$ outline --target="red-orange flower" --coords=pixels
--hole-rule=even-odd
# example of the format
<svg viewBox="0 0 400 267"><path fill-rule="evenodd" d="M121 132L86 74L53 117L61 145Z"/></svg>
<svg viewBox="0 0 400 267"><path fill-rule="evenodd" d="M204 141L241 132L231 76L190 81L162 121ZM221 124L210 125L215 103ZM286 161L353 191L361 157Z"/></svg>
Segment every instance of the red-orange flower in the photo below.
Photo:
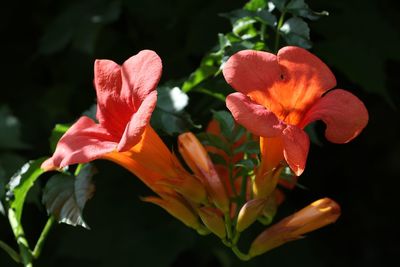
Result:
<svg viewBox="0 0 400 267"><path fill-rule="evenodd" d="M42 167L47 170L66 166L78 163L85 163L101 157L105 154L115 150L126 151L139 142L155 107L157 100L156 86L161 76L162 68L161 60L155 52L148 50L144 50L124 62L121 66L110 60L96 60L94 67L94 80L97 96L97 116L98 123L85 116L81 117L63 136L60 140L53 156L44 162Z"/></svg>
<svg viewBox="0 0 400 267"><path fill-rule="evenodd" d="M247 50L238 52L228 60L223 69L223 74L227 82L239 92L229 95L226 100L227 106L237 122L241 124L254 134L260 136L261 151L263 155L263 169L266 173L276 166L284 158L291 169L298 175L302 173L305 167L309 146L309 138L303 130L306 125L316 120L322 119L327 125L325 135L328 140L334 143L344 143L348 142L358 135L366 125L368 121L368 114L364 105L356 96L342 89L331 90L336 84L336 79L327 66L318 58L304 49L296 47L285 47L278 51L277 55L266 52Z"/></svg>

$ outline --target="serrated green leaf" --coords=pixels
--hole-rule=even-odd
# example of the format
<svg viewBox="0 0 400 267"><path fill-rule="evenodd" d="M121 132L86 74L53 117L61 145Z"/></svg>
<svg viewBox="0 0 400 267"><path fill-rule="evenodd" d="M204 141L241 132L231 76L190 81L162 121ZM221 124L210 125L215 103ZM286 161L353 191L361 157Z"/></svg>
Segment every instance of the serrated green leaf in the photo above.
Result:
<svg viewBox="0 0 400 267"><path fill-rule="evenodd" d="M16 218L20 223L24 202L27 194L30 189L34 184L37 179L44 171L40 167L43 162L46 158L41 158L36 160L28 162L22 166L20 170L16 172L7 185L6 200L9 204L10 208L14 210Z"/></svg>
<svg viewBox="0 0 400 267"><path fill-rule="evenodd" d="M305 21L298 17L293 17L285 21L285 22L280 29L288 45L293 45L305 48L305 49L309 49L313 46L310 40L310 30L307 23Z"/></svg>
<svg viewBox="0 0 400 267"><path fill-rule="evenodd" d="M213 113L213 117L219 124L221 132L225 138L226 137L229 140L231 140L233 136L235 125L234 119L230 113L226 111L214 111Z"/></svg>
<svg viewBox="0 0 400 267"><path fill-rule="evenodd" d="M267 5L267 0L251 0L247 2L244 7L245 10L253 11L257 11L261 9L264 9Z"/></svg>
<svg viewBox="0 0 400 267"><path fill-rule="evenodd" d="M309 7L304 1L305 0L291 0L286 6L286 11L294 15L310 19L311 20L316 20L320 18L322 16L328 16L329 14L327 11L317 12L312 11Z"/></svg>
<svg viewBox="0 0 400 267"><path fill-rule="evenodd" d="M286 4L287 0L271 0L271 1L276 8L280 11L282 12L283 11L285 7L285 2Z"/></svg>
<svg viewBox="0 0 400 267"><path fill-rule="evenodd" d="M21 141L20 124L18 119L14 116L13 116L11 112L7 106L1 106L0 109L0 149L23 149L29 147Z"/></svg>
<svg viewBox="0 0 400 267"><path fill-rule="evenodd" d="M273 25L277 22L277 20L276 16L272 14L272 13L265 9L264 9L262 10L261 10L256 13L256 17L258 17L264 24Z"/></svg>
<svg viewBox="0 0 400 267"><path fill-rule="evenodd" d="M236 167L240 167L244 168L248 170L251 170L255 168L256 164L256 163L255 159L250 159L251 158L247 159L243 159L239 161L235 164Z"/></svg>
<svg viewBox="0 0 400 267"><path fill-rule="evenodd" d="M265 24L274 25L276 22L276 17L271 13L268 10L262 9L255 11L246 10L242 9L238 9L230 12L221 14L221 16L222 16L229 19L232 25L235 25L236 22L242 19L257 19L263 23Z"/></svg>
<svg viewBox="0 0 400 267"><path fill-rule="evenodd" d="M246 132L246 129L243 127L239 125L235 125L237 126L235 127L232 139L232 142L233 144L239 141L243 136Z"/></svg>
<svg viewBox="0 0 400 267"><path fill-rule="evenodd" d="M189 76L188 80L182 85L182 89L184 92L188 92L203 81L208 78L213 76L218 70L218 67L212 66L202 66L199 68Z"/></svg>
<svg viewBox="0 0 400 267"><path fill-rule="evenodd" d="M210 156L211 160L214 163L212 164L217 164L221 165L226 166L227 164L226 160L221 155L214 153L210 153L209 151L208 155Z"/></svg>
<svg viewBox="0 0 400 267"><path fill-rule="evenodd" d="M185 132L194 127L196 128L200 126L193 123L189 114L184 111L184 108L187 106L189 99L186 93L185 93L177 87L167 86L160 86L157 90L158 94L157 106L152 115L151 122L154 128L160 130L169 135Z"/></svg>
<svg viewBox="0 0 400 267"><path fill-rule="evenodd" d="M222 150L229 155L231 154L230 148L229 147L227 143L218 136L210 133L199 133L201 134L197 134L198 139L200 140L203 145L207 145L212 146L218 148Z"/></svg>
<svg viewBox="0 0 400 267"><path fill-rule="evenodd" d="M254 37L257 36L258 32L253 25L257 22L257 20L253 18L247 17L239 19L233 24L233 27L232 32L243 39L249 39Z"/></svg>
<svg viewBox="0 0 400 267"><path fill-rule="evenodd" d="M71 124L56 124L51 133L50 139L49 140L50 144L51 152L54 152L56 148L58 142L60 138L64 135L66 131L70 128Z"/></svg>
<svg viewBox="0 0 400 267"><path fill-rule="evenodd" d="M44 189L43 198L43 203L46 207L48 214L53 216L61 223L65 223L74 226L78 225L88 229L90 229L83 219L82 213L86 202L94 195L95 187L92 181L92 176L96 173L91 164L85 164L79 173L76 177L62 173L54 175L47 183Z"/></svg>

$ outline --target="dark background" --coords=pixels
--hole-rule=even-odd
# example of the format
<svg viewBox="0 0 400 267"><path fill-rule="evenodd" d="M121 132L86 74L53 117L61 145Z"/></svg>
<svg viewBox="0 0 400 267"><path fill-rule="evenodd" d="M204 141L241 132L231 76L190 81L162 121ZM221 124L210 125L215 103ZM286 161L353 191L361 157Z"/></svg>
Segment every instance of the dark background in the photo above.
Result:
<svg viewBox="0 0 400 267"><path fill-rule="evenodd" d="M314 10L329 10L330 16L315 22L310 22L313 51L331 67L337 78L339 87L349 90L363 100L369 111L370 121L367 127L357 139L346 145L333 145L323 139L323 124L316 125L323 145L312 145L306 170L299 182L308 189L295 188L277 216L284 216L320 197L328 196L338 201L342 208L342 216L336 224L310 234L307 238L285 245L247 263L239 262L214 236L200 237L161 209L140 201L139 197L150 194L149 190L126 171L109 162L96 161L99 172L95 177L96 193L85 209L85 219L91 227L90 231L62 224L57 225L49 237L38 266L279 266L389 266L389 262L397 262L400 251L399 189L400 167L400 90L399 79L400 59L399 10L394 0L346 1L307 1ZM7 175L11 175L24 161L49 154L48 138L55 123L71 123L96 100L92 84L94 58L108 58L120 63L143 48L155 50L163 60L164 68L162 82L186 77L197 67L201 58L217 41L217 33L230 31L230 22L217 14L242 7L246 1L218 0L187 1L183 0L60 1L40 0L36 1L9 1L2 3L0 22L1 39L0 43L1 59L0 107L6 106L21 123L20 141L27 146L16 149L4 149L0 151L3 167ZM23 221L28 238L34 243L46 220L46 214L33 192L24 211ZM12 244L13 239L6 217L0 216L0 239ZM15 266L4 252L0 250L0 266ZM205 95L190 94L190 104L193 108ZM206 124L205 118L194 115L197 123ZM262 231L256 225L254 232ZM93 24L88 17L98 22Z"/></svg>

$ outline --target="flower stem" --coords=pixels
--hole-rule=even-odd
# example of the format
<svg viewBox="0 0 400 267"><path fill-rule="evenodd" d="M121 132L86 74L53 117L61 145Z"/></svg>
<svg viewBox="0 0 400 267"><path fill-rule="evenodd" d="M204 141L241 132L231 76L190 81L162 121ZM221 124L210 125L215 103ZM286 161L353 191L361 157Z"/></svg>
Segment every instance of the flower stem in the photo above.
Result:
<svg viewBox="0 0 400 267"><path fill-rule="evenodd" d="M225 226L227 234L228 240L231 241L232 239L232 222L230 216L230 214L229 213L225 213L224 218L225 216Z"/></svg>
<svg viewBox="0 0 400 267"><path fill-rule="evenodd" d="M260 38L261 41L265 41L265 38L266 26L263 22L261 25Z"/></svg>
<svg viewBox="0 0 400 267"><path fill-rule="evenodd" d="M19 252L21 261L25 267L33 267L32 263L33 257L31 250L29 249L29 245L24 233L22 226L17 219L14 211L11 207L8 211L8 218L17 243L19 247Z"/></svg>
<svg viewBox="0 0 400 267"><path fill-rule="evenodd" d="M43 248L44 243L51 229L54 224L55 220L53 216L50 216L46 224L43 229L39 238L32 253L32 256L36 259L39 257Z"/></svg>
<svg viewBox="0 0 400 267"><path fill-rule="evenodd" d="M280 28L282 27L286 11L287 10L283 10L280 16L277 26L276 31L275 44L274 48L275 54L279 49L280 33Z"/></svg>
<svg viewBox="0 0 400 267"><path fill-rule="evenodd" d="M230 161L228 169L229 175L229 179L230 185L232 189L232 192L234 196L237 196L237 194L234 182L233 173L233 167L232 160L230 157Z"/></svg>
<svg viewBox="0 0 400 267"><path fill-rule="evenodd" d="M232 246L231 248L234 253L235 253L238 258L244 261L247 261L251 259L251 256L240 251L237 246Z"/></svg>

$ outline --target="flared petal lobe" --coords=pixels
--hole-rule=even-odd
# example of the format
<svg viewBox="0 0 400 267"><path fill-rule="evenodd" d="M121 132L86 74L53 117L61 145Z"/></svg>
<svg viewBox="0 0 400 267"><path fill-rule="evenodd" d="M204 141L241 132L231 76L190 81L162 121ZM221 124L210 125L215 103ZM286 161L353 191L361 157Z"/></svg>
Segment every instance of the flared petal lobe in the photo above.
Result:
<svg viewBox="0 0 400 267"><path fill-rule="evenodd" d="M337 86L335 77L328 67L317 57L306 50L298 47L288 46L279 50L277 55L279 64L281 69L281 79L278 86L274 86L270 91L270 102L277 103L282 107L282 113L285 122L294 125L298 124L306 111L327 91Z"/></svg>
<svg viewBox="0 0 400 267"><path fill-rule="evenodd" d="M236 90L246 95L250 95L255 91L260 91L264 94L280 77L281 71L278 64L276 55L270 53L251 50L243 50L230 57L228 61L224 64L223 73L225 80ZM260 102L256 101L260 104Z"/></svg>
<svg viewBox="0 0 400 267"><path fill-rule="evenodd" d="M308 110L312 103L328 90L334 87L336 83L335 77L324 63L315 56L302 48L289 46L281 49L277 56L272 53L249 50L243 50L233 55L224 66L223 73L226 80L234 89L248 96L255 102L265 107L276 115L281 120L294 125L298 123L304 113Z"/></svg>
<svg viewBox="0 0 400 267"><path fill-rule="evenodd" d="M368 111L362 102L355 96L349 92L341 89L337 89L329 92L317 101L305 115L301 123L303 127L316 120L323 120L327 126L325 133L326 138L333 143L346 143L350 141L354 138L364 129L368 122Z"/></svg>
<svg viewBox="0 0 400 267"><path fill-rule="evenodd" d="M118 145L118 151L124 151L128 150L137 143L139 142L146 127L149 123L152 113L153 112L157 102L157 91L153 91L148 94L140 105L138 109L132 116L130 120L127 124L124 132L120 141Z"/></svg>
<svg viewBox="0 0 400 267"><path fill-rule="evenodd" d="M131 102L135 111L139 108L140 105L151 92L154 91L161 77L162 71L162 62L159 56L154 51L148 50L144 50L125 61L122 66L122 75L123 85L121 94L123 98L129 99Z"/></svg>
<svg viewBox="0 0 400 267"><path fill-rule="evenodd" d="M131 107L128 105L127 100L121 98L122 79L121 74L121 67L116 63L110 60L96 60L94 66L94 82L97 98L97 112L96 116L99 123L109 130L114 136L121 136L125 128L126 123L129 119L132 113Z"/></svg>
<svg viewBox="0 0 400 267"><path fill-rule="evenodd" d="M254 102L248 97L241 93L233 93L227 96L226 101L227 108L231 111L232 115L237 122L246 128L255 135L268 137L272 137L276 136L281 133L283 126L275 115L270 111L265 108L265 107Z"/></svg>
<svg viewBox="0 0 400 267"><path fill-rule="evenodd" d="M137 135L142 132L149 119L147 115L153 111L155 103L156 96L154 92L161 76L162 68L161 60L154 51L144 50L133 56L127 60L120 66L112 61L108 60L96 60L95 65L95 84L97 95L98 108L97 117L100 123L117 137L124 139L120 145L118 150L128 150L127 146L132 146L133 141L137 141ZM132 125L138 123L139 121L141 125Z"/></svg>
<svg viewBox="0 0 400 267"><path fill-rule="evenodd" d="M66 166L78 163L86 163L100 157L104 154L111 152L115 149L118 140L105 129L101 126L96 124L94 121L87 117L83 116L65 133L59 141L52 157L47 160L42 164L42 168L46 170L65 167Z"/></svg>
<svg viewBox="0 0 400 267"><path fill-rule="evenodd" d="M305 168L308 153L310 144L308 136L303 130L295 126L288 125L286 129L283 132L282 138L283 142L283 148L284 148L283 152L285 159L289 166L294 172L297 176L301 175Z"/></svg>

